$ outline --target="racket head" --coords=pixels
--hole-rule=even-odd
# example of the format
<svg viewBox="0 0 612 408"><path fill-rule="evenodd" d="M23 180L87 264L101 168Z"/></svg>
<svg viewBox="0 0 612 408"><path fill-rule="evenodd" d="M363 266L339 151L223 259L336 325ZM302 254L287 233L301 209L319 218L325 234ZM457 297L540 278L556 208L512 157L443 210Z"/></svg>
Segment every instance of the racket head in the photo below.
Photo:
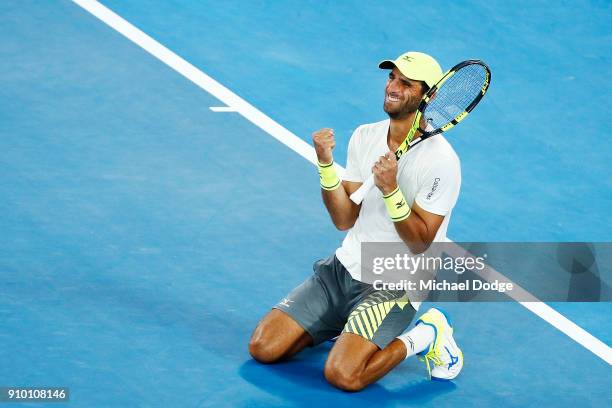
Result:
<svg viewBox="0 0 612 408"><path fill-rule="evenodd" d="M488 90L491 78L491 72L488 66L481 60L466 60L452 67L427 93L421 102L419 109L427 124L434 129L426 132L421 130L426 138L448 130L460 122L476 107Z"/></svg>
<svg viewBox="0 0 612 408"><path fill-rule="evenodd" d="M398 148L395 153L397 160L413 146L430 137L448 130L465 118L475 107L486 93L490 84L491 74L489 67L482 60L467 60L461 62L450 69L444 75L423 97L417 110L414 121L408 134L404 141ZM431 126L430 130L421 129L420 124L423 117L429 126ZM420 139L412 141L417 130L421 133Z"/></svg>

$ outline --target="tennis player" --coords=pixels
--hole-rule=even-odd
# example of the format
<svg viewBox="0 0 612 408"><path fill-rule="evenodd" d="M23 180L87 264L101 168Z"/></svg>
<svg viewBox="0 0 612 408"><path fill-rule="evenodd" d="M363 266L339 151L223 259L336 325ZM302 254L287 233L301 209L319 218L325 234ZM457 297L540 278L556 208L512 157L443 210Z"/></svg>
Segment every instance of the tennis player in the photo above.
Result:
<svg viewBox="0 0 612 408"><path fill-rule="evenodd" d="M334 134L333 129L321 129L312 135L317 156L323 201L335 226L348 232L341 245L332 256L314 263L314 274L282 299L258 324L249 343L249 351L253 358L262 363L272 363L289 358L305 348L339 336L330 352L324 368L325 378L333 385L346 391L357 391L378 380L405 359L417 355L425 361L432 379L449 380L457 376L463 367L463 356L453 338L453 330L449 317L440 309L432 308L422 315L410 331L403 333L413 319L420 304L411 301L405 291L375 290L372 285L361 281L361 242L404 242L414 255L425 251L433 241L444 241L452 210L458 198L461 180L459 158L442 135L437 135L411 149L402 160L406 165L399 174L397 161L393 153L404 140L412 124L421 98L443 75L440 65L429 55L417 52L408 52L393 60L384 60L379 67L390 71L385 88L384 109L390 119L376 123L363 125L355 130L349 142L346 171L342 181L337 176L333 162ZM377 188L371 190L359 206L348 198L373 172Z"/></svg>

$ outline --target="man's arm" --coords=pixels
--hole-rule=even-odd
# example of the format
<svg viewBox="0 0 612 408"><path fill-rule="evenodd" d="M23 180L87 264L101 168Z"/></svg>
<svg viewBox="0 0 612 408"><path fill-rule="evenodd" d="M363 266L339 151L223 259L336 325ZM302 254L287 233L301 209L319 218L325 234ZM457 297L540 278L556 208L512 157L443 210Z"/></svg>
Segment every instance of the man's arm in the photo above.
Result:
<svg viewBox="0 0 612 408"><path fill-rule="evenodd" d="M394 223L396 230L402 239L410 249L413 252L418 254L426 251L433 241L439 228L444 220L444 216L431 213L423 209L415 202L412 207L409 217L404 220Z"/></svg>
<svg viewBox="0 0 612 408"><path fill-rule="evenodd" d="M444 220L444 216L431 213L421 208L415 201L412 207L409 211L409 215L405 218L399 216L400 220L395 221L394 225L399 235L404 242L410 249L413 253L421 253L425 251L433 241L439 228ZM396 192L402 193L398 190L397 177L397 161L394 154L390 152L378 160L375 164L372 169L375 179L375 183L385 197L392 196L392 193ZM408 204L404 202L402 206L401 197L396 200L394 204L396 210L400 210L404 205L407 209Z"/></svg>
<svg viewBox="0 0 612 408"><path fill-rule="evenodd" d="M355 223L360 211L360 205L356 205L353 201L350 200L350 195L361 186L362 183L355 182L343 181L340 188L331 191L321 188L322 197L325 205L336 228L342 231L350 229Z"/></svg>
<svg viewBox="0 0 612 408"><path fill-rule="evenodd" d="M336 228L340 230L347 230L353 226L359 214L360 209L360 205L357 205L350 200L350 194L359 188L362 183L357 182L343 181L339 185L321 189L323 201ZM333 166L333 158L332 151L335 146L334 133L332 129L325 128L315 132L312 137L321 173L321 166ZM331 182L332 186L335 183Z"/></svg>

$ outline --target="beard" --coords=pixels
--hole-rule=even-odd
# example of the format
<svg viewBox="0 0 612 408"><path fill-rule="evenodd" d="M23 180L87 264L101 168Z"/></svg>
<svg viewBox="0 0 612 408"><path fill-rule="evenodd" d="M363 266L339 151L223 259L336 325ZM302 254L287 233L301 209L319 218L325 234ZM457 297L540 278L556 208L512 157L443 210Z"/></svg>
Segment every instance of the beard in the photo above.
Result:
<svg viewBox="0 0 612 408"><path fill-rule="evenodd" d="M389 103L389 104L385 101L383 104L383 109L388 115L392 119L397 120L407 118L417 110L420 103L420 98L413 97L399 104L397 103Z"/></svg>

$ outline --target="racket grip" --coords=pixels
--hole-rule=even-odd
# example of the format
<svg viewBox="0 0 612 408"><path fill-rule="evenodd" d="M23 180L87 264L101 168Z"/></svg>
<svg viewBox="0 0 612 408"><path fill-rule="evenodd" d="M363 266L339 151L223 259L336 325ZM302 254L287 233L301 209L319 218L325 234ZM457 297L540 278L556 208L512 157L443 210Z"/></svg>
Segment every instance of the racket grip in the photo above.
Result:
<svg viewBox="0 0 612 408"><path fill-rule="evenodd" d="M370 175L370 176L356 191L351 194L350 199L356 204L361 204L366 194L371 190L374 185L374 179L373 175Z"/></svg>

